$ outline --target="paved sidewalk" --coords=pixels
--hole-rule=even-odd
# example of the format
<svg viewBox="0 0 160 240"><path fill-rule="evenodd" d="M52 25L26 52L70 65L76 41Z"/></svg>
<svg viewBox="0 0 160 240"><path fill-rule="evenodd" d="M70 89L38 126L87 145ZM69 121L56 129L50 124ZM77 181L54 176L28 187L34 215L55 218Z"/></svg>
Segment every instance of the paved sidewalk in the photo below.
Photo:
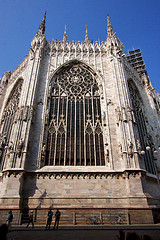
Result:
<svg viewBox="0 0 160 240"><path fill-rule="evenodd" d="M17 240L29 240L27 239L34 240L52 239L61 240L100 240L98 239L107 240L118 240L117 236L119 235L119 230L122 229L126 232L131 232L129 231L136 232L140 237L144 234L148 234L152 239L153 240L160 240L160 225L122 225L106 226L102 225L94 226L96 225L93 225L89 226L59 226L59 230L50 230L44 231L45 226L37 226L34 228L31 227L27 228L24 226L14 226L13 225L12 230L8 235L8 239Z"/></svg>

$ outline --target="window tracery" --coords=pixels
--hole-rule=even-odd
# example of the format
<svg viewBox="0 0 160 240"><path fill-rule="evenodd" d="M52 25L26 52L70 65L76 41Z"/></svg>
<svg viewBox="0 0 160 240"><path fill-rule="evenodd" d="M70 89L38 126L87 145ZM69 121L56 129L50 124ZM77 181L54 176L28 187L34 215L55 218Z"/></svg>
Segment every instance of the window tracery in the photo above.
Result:
<svg viewBox="0 0 160 240"><path fill-rule="evenodd" d="M9 98L2 117L1 128L1 140L2 144L0 144L0 165L2 170L3 168L3 167L5 159L6 149L10 142L10 138L14 121L16 117L16 114L18 110L18 107L21 91L23 81L21 80L20 79L17 85L16 85L11 94ZM5 143L4 141L5 138Z"/></svg>
<svg viewBox="0 0 160 240"><path fill-rule="evenodd" d="M147 171L153 174L155 174L155 169L153 159L154 159L153 154L153 148L152 144L150 140L151 136L149 136L145 122L145 116L144 107L142 101L142 100L135 85L130 81L129 80L128 85L130 94L133 108L135 118L136 126L138 131L139 139L137 139L138 142L140 146L137 146L137 148L141 147L140 148L145 151L144 159L145 165ZM150 146L150 151L147 151L145 147Z"/></svg>
<svg viewBox="0 0 160 240"><path fill-rule="evenodd" d="M99 90L97 84L94 74L89 71L86 67L80 64L73 64L61 70L61 71L51 83L51 94L49 120L46 154L45 164L57 166L59 165L70 166L101 166L105 165L104 148L102 128L102 122Z"/></svg>

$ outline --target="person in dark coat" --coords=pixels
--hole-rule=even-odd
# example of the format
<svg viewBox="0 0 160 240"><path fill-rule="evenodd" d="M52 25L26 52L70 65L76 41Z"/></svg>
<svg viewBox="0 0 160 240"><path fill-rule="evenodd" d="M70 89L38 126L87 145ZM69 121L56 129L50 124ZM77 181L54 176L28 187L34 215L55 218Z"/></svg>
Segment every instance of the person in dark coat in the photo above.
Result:
<svg viewBox="0 0 160 240"><path fill-rule="evenodd" d="M27 229L31 222L32 224L32 228L34 228L33 217L33 209L30 213L28 223L26 227Z"/></svg>
<svg viewBox="0 0 160 240"><path fill-rule="evenodd" d="M50 229L50 226L52 221L53 211L52 213L51 208L48 212L47 218L47 222L45 230Z"/></svg>
<svg viewBox="0 0 160 240"><path fill-rule="evenodd" d="M55 214L55 222L53 230L54 229L58 229L59 221L60 221L60 217L61 213L60 212L58 208Z"/></svg>
<svg viewBox="0 0 160 240"><path fill-rule="evenodd" d="M13 215L11 210L10 209L8 216L7 222L8 226L9 231L11 227L11 223L13 219Z"/></svg>

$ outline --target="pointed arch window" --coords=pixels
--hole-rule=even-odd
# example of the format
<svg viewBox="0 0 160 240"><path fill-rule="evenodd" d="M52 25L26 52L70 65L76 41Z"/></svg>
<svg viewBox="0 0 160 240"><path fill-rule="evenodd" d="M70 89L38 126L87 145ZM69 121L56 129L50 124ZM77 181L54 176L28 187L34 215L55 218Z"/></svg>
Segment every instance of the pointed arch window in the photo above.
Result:
<svg viewBox="0 0 160 240"><path fill-rule="evenodd" d="M145 150L144 160L146 169L149 173L156 174L153 159L154 159L152 145L151 136L148 134L146 125L145 120L145 114L144 109L143 102L141 98L138 90L135 85L132 81L129 81L128 84L130 94L131 98L132 104L133 109L136 123L135 127L138 132L138 141L142 150ZM150 151L146 151L146 147L149 145L150 147Z"/></svg>
<svg viewBox="0 0 160 240"><path fill-rule="evenodd" d="M1 134L0 153L0 162L1 170L2 170L4 165L5 159L5 145L6 147L9 143L13 125L15 117L19 102L21 91L23 80L19 80L17 84L14 88L8 100L7 104L3 113L2 119L1 130Z"/></svg>
<svg viewBox="0 0 160 240"><path fill-rule="evenodd" d="M95 77L93 73L88 68L81 64L74 64L62 69L60 73L56 76L52 82L49 109L49 120L47 140L46 156L45 163L46 165L63 166L101 166L105 165L102 127L102 123L99 91Z"/></svg>

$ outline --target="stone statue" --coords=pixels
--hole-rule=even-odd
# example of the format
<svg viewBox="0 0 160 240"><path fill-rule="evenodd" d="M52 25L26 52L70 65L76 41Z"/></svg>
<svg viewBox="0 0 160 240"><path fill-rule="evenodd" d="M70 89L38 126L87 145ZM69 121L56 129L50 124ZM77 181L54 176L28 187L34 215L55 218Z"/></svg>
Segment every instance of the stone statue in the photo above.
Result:
<svg viewBox="0 0 160 240"><path fill-rule="evenodd" d="M125 107L123 107L122 110L123 121L126 122L127 122L127 116Z"/></svg>
<svg viewBox="0 0 160 240"><path fill-rule="evenodd" d="M18 107L15 113L14 122L15 124L19 119L20 111L19 107Z"/></svg>
<svg viewBox="0 0 160 240"><path fill-rule="evenodd" d="M109 163L109 149L107 148L105 152L107 162Z"/></svg>
<svg viewBox="0 0 160 240"><path fill-rule="evenodd" d="M106 116L104 111L103 114L103 124L106 124Z"/></svg>
<svg viewBox="0 0 160 240"><path fill-rule="evenodd" d="M6 154L8 158L11 156L9 155L13 153L14 146L12 141L9 141L8 146L5 147L5 148L7 152Z"/></svg>
<svg viewBox="0 0 160 240"><path fill-rule="evenodd" d="M47 108L45 116L45 125L47 125L49 120L49 110Z"/></svg>
<svg viewBox="0 0 160 240"><path fill-rule="evenodd" d="M45 159L46 146L47 145L43 144L41 152L41 158L43 162Z"/></svg>
<svg viewBox="0 0 160 240"><path fill-rule="evenodd" d="M30 106L29 111L29 121L30 119L33 123L34 121L34 107L32 106Z"/></svg>
<svg viewBox="0 0 160 240"><path fill-rule="evenodd" d="M24 143L25 142L21 139L23 138L21 138L18 143L16 151L17 156L20 157L21 155Z"/></svg>
<svg viewBox="0 0 160 240"><path fill-rule="evenodd" d="M2 155L6 145L6 136L4 135L5 136L1 136L0 139L0 159Z"/></svg>
<svg viewBox="0 0 160 240"><path fill-rule="evenodd" d="M129 138L128 140L128 154L131 158L133 155L133 144Z"/></svg>
<svg viewBox="0 0 160 240"><path fill-rule="evenodd" d="M121 112L119 107L118 107L115 109L117 118L117 123L118 125L119 121L122 121L123 120L122 113L123 112Z"/></svg>
<svg viewBox="0 0 160 240"><path fill-rule="evenodd" d="M127 117L128 121L132 121L132 109L128 106L127 105L126 114L127 112Z"/></svg>
<svg viewBox="0 0 160 240"><path fill-rule="evenodd" d="M22 116L23 121L27 121L28 113L28 106L25 106L23 109L23 118Z"/></svg>

